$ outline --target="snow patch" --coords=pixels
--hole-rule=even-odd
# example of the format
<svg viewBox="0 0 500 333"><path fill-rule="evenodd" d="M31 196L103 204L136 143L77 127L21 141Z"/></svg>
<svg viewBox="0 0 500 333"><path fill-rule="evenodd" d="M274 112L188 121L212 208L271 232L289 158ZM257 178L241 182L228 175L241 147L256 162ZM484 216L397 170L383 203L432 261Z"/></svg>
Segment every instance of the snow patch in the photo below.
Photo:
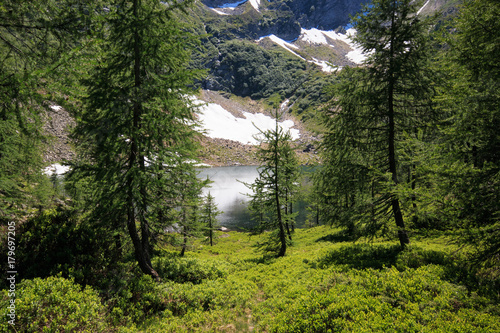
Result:
<svg viewBox="0 0 500 333"><path fill-rule="evenodd" d="M321 60L321 61L314 58L313 57L313 61L309 61L319 66L323 72L324 72L330 73L335 71L339 68L333 66L329 63L327 61Z"/></svg>
<svg viewBox="0 0 500 333"><path fill-rule="evenodd" d="M249 0L242 0L237 2L231 3L227 3L222 5L216 8L233 8L233 9L244 3L248 1Z"/></svg>
<svg viewBox="0 0 500 333"><path fill-rule="evenodd" d="M216 7L208 7L215 12L220 15L230 15L226 13L221 11L218 11L217 8L220 8L232 10L236 9L239 6L249 1L253 8L258 12L260 12L259 8L260 6L260 0L243 0L235 2L227 3L226 3Z"/></svg>
<svg viewBox="0 0 500 333"><path fill-rule="evenodd" d="M55 175L59 176L63 175L70 170L70 167L68 166L64 166L58 163L56 163L44 168L43 173L48 176L52 176Z"/></svg>
<svg viewBox="0 0 500 333"><path fill-rule="evenodd" d="M301 36L298 38L303 41L315 44L319 44L328 45L334 47L328 41L327 37L333 40L338 40L344 42L349 45L352 51L348 52L346 56L354 63L360 64L364 61L366 57L363 53L361 48L351 41L350 37L355 35L357 31L353 28L346 29L346 34L340 34L334 31L325 31L314 28L310 29L301 29ZM323 71L333 71L330 66L326 67L327 63L315 60L314 63L322 67Z"/></svg>
<svg viewBox="0 0 500 333"><path fill-rule="evenodd" d="M259 8L260 4L260 0L249 0L251 5L252 5L257 12L260 12Z"/></svg>
<svg viewBox="0 0 500 333"><path fill-rule="evenodd" d="M214 8L210 8L211 10L220 15L230 15L230 14L223 12Z"/></svg>
<svg viewBox="0 0 500 333"><path fill-rule="evenodd" d="M213 103L200 105L199 119L202 124L202 128L206 131L207 136L214 138L221 138L240 142L244 144L250 144L255 145L259 144L258 136L260 132L259 129L263 131L275 129L275 120L268 116L259 113L255 114L247 112L242 112L245 118L239 118L234 116L220 105ZM278 123L283 130L289 130L293 140L298 139L300 135L299 129L293 129L294 123L291 119Z"/></svg>
<svg viewBox="0 0 500 333"><path fill-rule="evenodd" d="M288 107L288 105L290 101L291 100L287 99L286 100L282 102L280 106L280 110L283 110Z"/></svg>
<svg viewBox="0 0 500 333"><path fill-rule="evenodd" d="M315 44L323 44L328 45L328 43L325 36L322 31L315 28L311 29L303 29L302 27L301 31L301 35L299 38L304 41L307 42Z"/></svg>
<svg viewBox="0 0 500 333"><path fill-rule="evenodd" d="M348 58L353 62L357 64L362 64L366 58L366 56L362 51L361 49L357 48L354 49L354 50L347 53L346 56Z"/></svg>

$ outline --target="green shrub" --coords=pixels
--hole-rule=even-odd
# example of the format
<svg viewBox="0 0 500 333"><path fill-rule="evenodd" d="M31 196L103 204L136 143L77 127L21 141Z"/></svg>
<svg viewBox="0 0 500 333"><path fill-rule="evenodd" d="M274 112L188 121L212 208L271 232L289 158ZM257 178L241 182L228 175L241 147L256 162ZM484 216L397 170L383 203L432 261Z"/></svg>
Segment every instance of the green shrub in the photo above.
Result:
<svg viewBox="0 0 500 333"><path fill-rule="evenodd" d="M396 267L401 270L408 268L416 268L431 264L438 265L445 265L450 263L450 259L447 258L446 253L441 251L431 250L425 250L421 248L414 246L410 245L408 248L398 254L396 262Z"/></svg>
<svg viewBox="0 0 500 333"><path fill-rule="evenodd" d="M467 292L465 288L448 283L439 278L439 267L427 266L415 270L411 269L401 272L395 269L351 271L347 273L332 272L332 276L306 294L288 300L286 310L280 311L274 316L263 321L269 332L338 332L342 331L359 332L385 331L404 332L499 332L494 324L499 317L477 311L482 305L467 297ZM266 300L268 309L273 309L278 304L284 303L282 299Z"/></svg>
<svg viewBox="0 0 500 333"><path fill-rule="evenodd" d="M189 282L196 284L198 284L207 279L211 280L219 278L226 277L228 273L229 267L227 263L209 260L190 258L183 258L175 257L173 258L159 258L155 260L154 266L159 274L164 279L166 279L180 283Z"/></svg>
<svg viewBox="0 0 500 333"><path fill-rule="evenodd" d="M121 325L131 323L129 322L139 323L150 317L161 315L163 311L167 308L167 296L165 286L154 281L151 276L141 274L130 279L119 281L119 290L117 290L115 295L109 302L111 307L110 311L112 321L114 325Z"/></svg>
<svg viewBox="0 0 500 333"><path fill-rule="evenodd" d="M359 243L361 244L350 244L330 251L324 256L319 259L316 264L318 268L324 268L336 265L343 265L349 268L355 268L359 269L366 268L371 268L380 269L386 266L391 266L395 264L397 256L401 251L400 246L396 245L376 245Z"/></svg>
<svg viewBox="0 0 500 333"><path fill-rule="evenodd" d="M254 296L257 291L257 287L254 283L247 281L240 281L236 279L219 279L215 280L204 281L202 284L196 285L189 283L182 284L172 283L166 286L166 291L168 299L167 304L168 310L174 315L179 316L183 316L189 313L198 312L211 311L221 309L231 309L235 308L244 309Z"/></svg>
<svg viewBox="0 0 500 333"><path fill-rule="evenodd" d="M45 279L36 278L32 280L25 280L17 285L15 299L15 331L20 332L101 332L106 331L105 310L97 293L89 287L84 288L70 280L60 277L49 277ZM0 307L5 310L9 304L10 298L7 290L1 290ZM5 332L9 331L9 320L4 317L0 322L0 331Z"/></svg>
<svg viewBox="0 0 500 333"><path fill-rule="evenodd" d="M102 267L110 268L113 264L113 237L109 235L105 229L89 222L80 222L77 211L67 208L59 208L44 211L21 224L16 235L17 244L16 249L16 265L22 279L32 279L38 277L43 278L61 273L65 277L73 277L77 283L93 285L105 275Z"/></svg>

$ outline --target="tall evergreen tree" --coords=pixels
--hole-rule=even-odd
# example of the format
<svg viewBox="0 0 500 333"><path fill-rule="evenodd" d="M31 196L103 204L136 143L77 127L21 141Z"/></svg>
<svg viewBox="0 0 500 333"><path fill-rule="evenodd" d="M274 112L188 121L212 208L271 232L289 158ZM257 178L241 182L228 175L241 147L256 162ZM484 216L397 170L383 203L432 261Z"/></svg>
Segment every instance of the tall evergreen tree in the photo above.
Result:
<svg viewBox="0 0 500 333"><path fill-rule="evenodd" d="M298 164L295 154L290 144L291 140L291 135L289 131L285 131L279 125L279 115L276 111L275 118L275 127L273 130L261 131L262 139L261 145L258 151L258 158L261 164L258 170L259 175L254 184L246 185L254 191L250 206L253 210L253 214L259 217L259 228L261 231L268 230L272 231L268 242L264 243L265 251L276 253L278 257L286 254L287 242L287 238L291 239L291 234L290 227L293 225L295 216L286 206L292 201L290 194L296 192L299 173Z"/></svg>
<svg viewBox="0 0 500 333"><path fill-rule="evenodd" d="M498 265L500 261L500 102L500 74L498 58L500 51L500 2L492 0L473 0L464 2L454 23L452 32L447 40L447 47L444 59L440 64L446 71L447 76L441 89L438 100L441 111L448 116L445 129L446 147L442 153L446 158L441 169L447 171L444 186L443 200L449 203L446 218L452 220L461 230L461 242L472 245L475 250L475 257L481 262Z"/></svg>
<svg viewBox="0 0 500 333"><path fill-rule="evenodd" d="M410 136L427 126L433 115L431 104L432 90L432 77L427 64L429 52L427 30L428 25L416 13L415 4L409 0L376 0L363 8L363 12L352 20L357 32L354 39L368 56L362 69L343 69L335 96L326 114L325 122L328 129L324 144L327 167L322 171L327 180L325 193L339 209L332 209L335 213L341 209L356 212L355 219L348 223L348 228L353 228L352 223L360 219L371 233L387 225L379 223L391 217L395 222L400 243L402 247L409 243L409 239L402 209L403 203L398 188L405 184L401 173L404 166L401 159L401 145L406 136Z"/></svg>
<svg viewBox="0 0 500 333"><path fill-rule="evenodd" d="M174 209L179 203L179 195L186 183L193 182L193 187L198 188L193 172L194 165L185 161L194 160L197 151L194 112L195 108L187 96L191 91L189 87L196 73L187 69L190 45L194 45L195 40L174 17L191 2L187 1L118 0L112 2L105 16L107 34L102 47L104 51L86 84L88 92L84 108L77 118L77 126L74 133L80 147L81 159L75 166L75 173L82 177L90 177L94 190L89 200L94 203L94 219L106 222L118 232L125 225L133 245L135 256L141 270L158 280L159 276L151 264L152 232L161 230L168 222L168 209Z"/></svg>

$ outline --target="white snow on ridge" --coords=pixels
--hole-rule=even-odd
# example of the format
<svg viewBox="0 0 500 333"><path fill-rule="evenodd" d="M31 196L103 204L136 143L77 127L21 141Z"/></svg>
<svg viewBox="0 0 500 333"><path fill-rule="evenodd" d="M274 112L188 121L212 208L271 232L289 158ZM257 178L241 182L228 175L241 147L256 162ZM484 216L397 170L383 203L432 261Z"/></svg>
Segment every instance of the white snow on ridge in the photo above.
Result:
<svg viewBox="0 0 500 333"><path fill-rule="evenodd" d="M249 0L251 5L252 5L257 12L260 12L259 8L260 4L260 0Z"/></svg>
<svg viewBox="0 0 500 333"><path fill-rule="evenodd" d="M278 37L273 34L274 35L265 36L261 37L256 41L260 41L265 38L269 38L275 43L279 45L296 56L305 61L307 59L305 59L301 56L292 50L293 49L299 49L298 47Z"/></svg>
<svg viewBox="0 0 500 333"><path fill-rule="evenodd" d="M352 28L348 29L345 34L340 34L333 31L325 31L314 28L310 29L301 29L301 35L298 39L311 43L328 45L334 47L328 42L327 37L333 40L339 40L346 43L351 47L352 51L349 52L345 55L353 62L359 64L363 62L366 57L361 50L356 44L351 41L350 37L356 35L356 30ZM320 65L324 71L331 71L331 67L327 67L325 62L321 62L321 63L315 60L314 63Z"/></svg>
<svg viewBox="0 0 500 333"><path fill-rule="evenodd" d="M235 8L244 3L248 1L249 0L242 0L237 2L231 3L227 3L222 5L216 8Z"/></svg>
<svg viewBox="0 0 500 333"><path fill-rule="evenodd" d="M351 46L353 45L349 37L355 34L355 29L348 29L345 34L340 34L332 30L328 31L321 30L314 28L311 29L301 29L301 35L298 39L311 43L319 44L330 45L326 37L327 37L333 40L338 40L342 41Z"/></svg>
<svg viewBox="0 0 500 333"><path fill-rule="evenodd" d="M213 103L208 103L200 107L199 119L208 136L212 138L221 138L240 142L244 144L250 144L255 145L259 144L258 139L254 137L259 135L259 129L263 131L269 130L275 128L275 120L268 116L259 113L255 114L243 112L244 118L238 118L234 116L220 105ZM290 128L294 126L294 121L287 120L279 123L279 126L285 130L289 130L293 140L300 138L300 134L299 130Z"/></svg>
<svg viewBox="0 0 500 333"><path fill-rule="evenodd" d="M328 43L325 36L322 31L314 28L309 30L301 28L301 36L298 38L306 42L317 44L323 44L328 45Z"/></svg>
<svg viewBox="0 0 500 333"><path fill-rule="evenodd" d="M330 65L327 61L321 60L321 61L314 58L313 57L313 61L309 61L321 67L322 71L329 73L334 72L337 68Z"/></svg>
<svg viewBox="0 0 500 333"><path fill-rule="evenodd" d="M211 8L209 7L211 10L220 15L230 15L230 14L223 12L214 8Z"/></svg>
<svg viewBox="0 0 500 333"><path fill-rule="evenodd" d="M354 50L347 53L346 56L348 58L353 62L357 64L362 64L366 58L366 56L362 51L362 50L358 48L354 48Z"/></svg>
<svg viewBox="0 0 500 333"><path fill-rule="evenodd" d="M220 15L230 15L230 14L217 10L219 8L227 9L231 10L235 9L239 6L249 1L252 6L258 12L260 12L259 8L260 6L260 0L241 0L239 1L230 3L226 3L216 7L207 7L209 8L215 12Z"/></svg>

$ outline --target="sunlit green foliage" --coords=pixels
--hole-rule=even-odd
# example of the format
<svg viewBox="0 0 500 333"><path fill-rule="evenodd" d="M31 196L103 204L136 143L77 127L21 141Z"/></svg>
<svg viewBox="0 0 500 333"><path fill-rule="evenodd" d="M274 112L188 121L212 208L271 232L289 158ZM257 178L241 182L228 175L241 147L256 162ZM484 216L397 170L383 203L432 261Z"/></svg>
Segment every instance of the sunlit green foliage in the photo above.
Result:
<svg viewBox="0 0 500 333"><path fill-rule="evenodd" d="M287 244L291 241L296 217L291 208L297 191L299 172L298 160L290 144L292 138L290 132L279 126L280 113L275 110L275 129L259 132L261 143L257 154L260 165L257 179L251 184L246 184L253 192L249 208L258 223L258 232L269 230L271 234L268 240L259 246L266 252L273 253L279 256L285 256Z"/></svg>
<svg viewBox="0 0 500 333"><path fill-rule="evenodd" d="M15 301L15 325L11 326L5 315L0 322L0 331L5 332L15 331L20 332L98 332L109 331L105 315L106 308L102 305L101 300L96 292L89 287L84 288L70 280L59 277L49 277L45 279L38 278L31 280L26 280L17 285ZM2 290L0 301L1 308L6 310L10 299L6 290Z"/></svg>
<svg viewBox="0 0 500 333"><path fill-rule="evenodd" d="M202 207L201 217L202 227L203 233L207 238L208 243L212 246L214 242L214 238L216 237L215 233L219 226L217 220L217 216L221 214L222 212L218 210L217 205L213 197L209 191L204 200Z"/></svg>

